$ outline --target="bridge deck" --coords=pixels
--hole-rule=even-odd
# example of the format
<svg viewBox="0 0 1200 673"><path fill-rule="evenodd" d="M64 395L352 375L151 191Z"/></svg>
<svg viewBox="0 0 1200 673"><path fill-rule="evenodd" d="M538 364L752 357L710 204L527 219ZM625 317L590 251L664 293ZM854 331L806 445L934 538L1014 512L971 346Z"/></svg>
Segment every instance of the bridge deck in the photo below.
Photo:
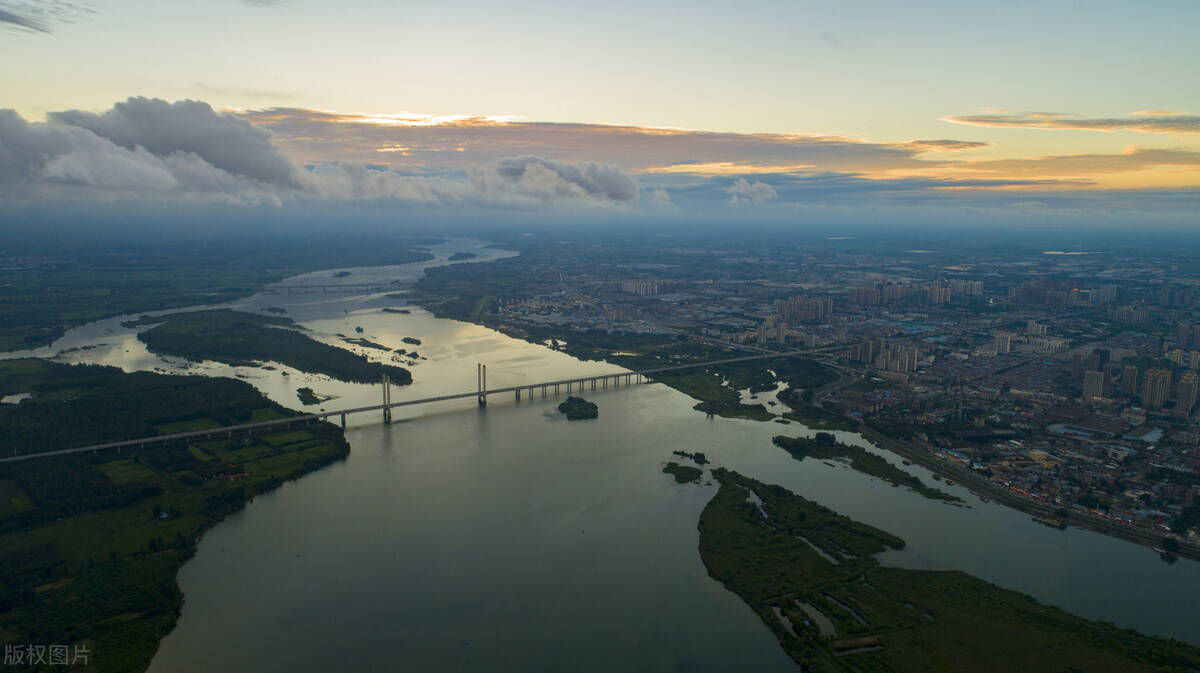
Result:
<svg viewBox="0 0 1200 673"><path fill-rule="evenodd" d="M380 412L386 409L478 397L481 391L473 391L380 404L300 415L268 421L260 421L208 429L183 432L63 449L0 458L0 463L118 448L135 447L184 439L210 437L216 435L326 420L330 418L368 412ZM818 353L829 349L813 349L781 352L670 366L638 371L620 372L489 389L483 392L484 396L524 390L531 391L536 389L634 377L640 377L694 368Z"/></svg>

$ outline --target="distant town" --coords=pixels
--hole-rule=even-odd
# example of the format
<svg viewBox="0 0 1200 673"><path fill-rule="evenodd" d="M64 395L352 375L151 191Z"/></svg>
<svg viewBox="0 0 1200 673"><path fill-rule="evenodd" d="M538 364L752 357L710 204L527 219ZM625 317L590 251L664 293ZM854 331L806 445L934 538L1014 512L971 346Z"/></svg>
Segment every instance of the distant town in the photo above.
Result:
<svg viewBox="0 0 1200 673"><path fill-rule="evenodd" d="M1107 523L1157 539L1173 534L1200 543L1200 429L1196 417L1200 362L1200 276L1157 258L1049 250L982 258L966 252L840 250L836 239L798 251L693 247L657 251L655 262L643 261L626 246L527 248L520 258L440 269L425 286L429 292L469 286L473 273L490 275L466 318L542 333L602 332L661 335L755 351L810 349L844 376L840 384L823 388L815 402L825 409L862 422L927 452L949 470L980 479L1018 499L1050 506L1056 514L1038 519L1055 526L1069 518Z"/></svg>

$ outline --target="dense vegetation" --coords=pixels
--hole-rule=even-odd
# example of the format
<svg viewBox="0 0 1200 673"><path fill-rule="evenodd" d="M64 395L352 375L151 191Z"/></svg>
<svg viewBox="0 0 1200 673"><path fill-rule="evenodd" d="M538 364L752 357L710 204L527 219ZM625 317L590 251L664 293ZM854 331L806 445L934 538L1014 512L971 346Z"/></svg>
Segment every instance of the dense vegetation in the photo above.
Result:
<svg viewBox="0 0 1200 673"><path fill-rule="evenodd" d="M163 433L194 429L189 419L204 418L214 425L229 425L251 421L251 410L262 406L261 397L250 385L230 379L162 375L145 372L127 374L116 368L84 365L72 366L41 360L0 360L0 395L29 392L34 396L17 405L0 405L0 444L7 456L150 436Z"/></svg>
<svg viewBox="0 0 1200 673"><path fill-rule="evenodd" d="M21 256L0 272L0 302L6 319L0 327L0 351L43 345L71 327L102 318L131 312L223 303L251 294L263 285L297 274L337 266L397 264L430 259L429 253L412 248L435 240L388 235L350 236L327 233L298 238L285 231L277 235L217 235L172 233L163 231L124 233L105 230L99 239L94 232L55 235L56 226L23 232L14 227L0 236L4 255Z"/></svg>
<svg viewBox="0 0 1200 673"><path fill-rule="evenodd" d="M774 437L773 442L799 461L809 456L818 459L848 460L851 468L890 483L894 486L905 486L926 498L943 500L951 502L961 502L960 498L931 487L926 486L919 478L896 467L880 456L860 447L838 443L832 434L819 432L812 438L791 438L783 436Z"/></svg>
<svg viewBox="0 0 1200 673"><path fill-rule="evenodd" d="M663 473L673 475L677 483L686 483L699 481L703 474L703 470L692 466L682 465L673 461L668 463L664 466Z"/></svg>
<svg viewBox="0 0 1200 673"><path fill-rule="evenodd" d="M773 631L788 654L807 671L981 672L1053 672L1078 671L1131 673L1194 669L1200 665L1200 650L1178 641L1146 636L1105 623L1086 620L959 572L918 571L882 567L872 554L905 545L899 538L835 513L778 486L768 485L721 468L712 471L721 486L700 517L700 553L710 575L744 599Z"/></svg>
<svg viewBox="0 0 1200 673"><path fill-rule="evenodd" d="M145 670L162 636L174 626L183 600L174 578L203 531L259 493L346 456L348 449L339 429L327 423L311 423L262 434L148 446L144 449L77 454L0 464L0 644L84 644L92 654L90 669L107 673ZM234 420L269 420L293 414L239 381L142 373L126 374L114 369L25 360L0 362L0 390L34 391L36 396L17 405L0 406L0 430L32 447L55 446L66 437L79 444L218 426Z"/></svg>
<svg viewBox="0 0 1200 673"><path fill-rule="evenodd" d="M276 361L310 373L326 374L342 381L374 384L385 372L395 384L411 384L411 374L403 368L372 362L364 356L316 341L291 328L296 324L289 318L258 315L224 309L181 313L143 319L130 324L157 324L149 330L139 333L138 338L156 353L179 356L194 360L208 359L236 365L250 364L256 361Z"/></svg>
<svg viewBox="0 0 1200 673"><path fill-rule="evenodd" d="M558 405L557 410L566 416L569 421L577 420L594 419L598 417L598 408L596 404L579 397L569 396L566 400Z"/></svg>

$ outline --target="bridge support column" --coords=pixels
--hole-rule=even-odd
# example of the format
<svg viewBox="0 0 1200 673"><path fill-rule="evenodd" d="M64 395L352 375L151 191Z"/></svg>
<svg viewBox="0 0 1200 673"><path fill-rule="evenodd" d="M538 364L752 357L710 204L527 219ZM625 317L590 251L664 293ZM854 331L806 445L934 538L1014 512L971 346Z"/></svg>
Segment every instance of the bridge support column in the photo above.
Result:
<svg viewBox="0 0 1200 673"><path fill-rule="evenodd" d="M486 365L481 364L477 364L478 399L478 407L487 407L486 392Z"/></svg>
<svg viewBox="0 0 1200 673"><path fill-rule="evenodd" d="M521 391L518 387L515 391L515 399L516 403L521 401Z"/></svg>
<svg viewBox="0 0 1200 673"><path fill-rule="evenodd" d="M343 431L346 429L346 414L341 414L340 418Z"/></svg>
<svg viewBox="0 0 1200 673"><path fill-rule="evenodd" d="M390 404L390 381L388 376L385 373L382 377L382 383L383 391L382 395L383 399L383 422L390 425L392 421L392 412Z"/></svg>

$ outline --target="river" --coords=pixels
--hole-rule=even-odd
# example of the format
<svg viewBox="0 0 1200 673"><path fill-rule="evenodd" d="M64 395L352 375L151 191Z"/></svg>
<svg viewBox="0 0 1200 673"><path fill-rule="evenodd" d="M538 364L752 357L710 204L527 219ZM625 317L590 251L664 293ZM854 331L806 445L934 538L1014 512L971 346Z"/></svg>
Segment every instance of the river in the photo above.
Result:
<svg viewBox="0 0 1200 673"><path fill-rule="evenodd" d="M697 550L697 520L715 485L678 485L660 470L674 450L703 451L714 463L775 484L905 538L908 548L881 556L886 563L915 568L956 568L1081 615L1200 644L1200 604L1179 598L1200 593L1200 564L1184 560L1168 566L1147 548L1079 529L1053 530L996 503L984 503L961 487L937 485L965 499L967 507L946 505L821 460L796 461L769 441L774 434L812 434L801 426L706 417L690 408L695 401L662 385L644 385L585 393L601 410L597 421L567 422L554 410L559 399L493 397L485 410L466 400L398 409L391 427L374 414L349 417L350 458L262 495L207 533L178 577L187 598L178 627L164 639L150 669L152 673L227 671L562 670L796 670L771 633L742 601L707 576ZM393 390L393 401L474 389L475 363L487 363L491 388L620 370L609 364L587 362L474 325L441 319L383 294L262 293L229 305L246 311L280 307L322 340L346 346L337 333L420 352L413 385ZM85 325L33 354L140 369L242 377L284 406L302 410L294 389L304 385L336 398L321 405L329 410L378 402L379 386L339 383L281 366L276 371L160 358L148 352L120 322L128 317ZM512 254L462 239L435 246L432 262L354 270L338 283L400 280L400 288L456 251L477 252L480 262ZM334 269L284 281L289 284L328 282ZM853 433L836 433L840 439L876 450ZM932 474L917 466L904 467L932 484ZM410 314L383 312L384 307L407 308Z"/></svg>

